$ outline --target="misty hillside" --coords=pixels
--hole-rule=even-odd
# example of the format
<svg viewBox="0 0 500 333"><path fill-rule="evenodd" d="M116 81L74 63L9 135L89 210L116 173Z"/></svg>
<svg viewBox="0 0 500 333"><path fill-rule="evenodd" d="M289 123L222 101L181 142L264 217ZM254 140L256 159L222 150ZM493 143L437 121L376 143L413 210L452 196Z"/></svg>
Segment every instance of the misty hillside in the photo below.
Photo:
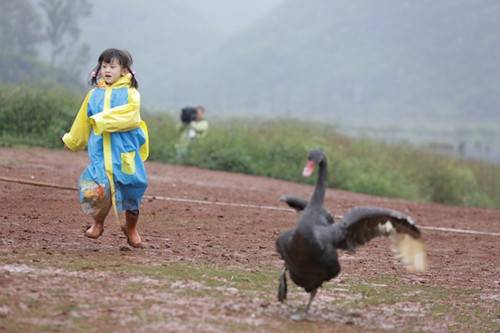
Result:
<svg viewBox="0 0 500 333"><path fill-rule="evenodd" d="M88 66L90 70L96 64L98 55L105 49L111 47L128 49L134 57L135 63L134 70L136 70L144 102L150 105L168 105L164 97L167 85L177 80L172 75L172 71L177 67L203 55L210 48L220 42L221 34L210 24L192 7L182 0L149 0L145 2L130 0L110 0L104 1L92 0L93 10L91 16L82 21L82 39L90 44L92 59Z"/></svg>
<svg viewBox="0 0 500 333"><path fill-rule="evenodd" d="M214 113L237 114L255 113L277 115L291 115L355 123L362 117L365 124L430 121L449 122L485 122L494 119L500 120L500 34L500 2L493 0L472 1L468 0L397 0L317 0L306 2L299 0L288 0L274 10L265 18L232 39L197 63L177 67L167 91L169 101L179 105L193 101L206 104Z"/></svg>
<svg viewBox="0 0 500 333"><path fill-rule="evenodd" d="M78 81L77 81L65 71L60 69L52 69L46 64L32 57L26 56L21 56L18 54L14 54L7 52L0 52L0 84L22 84L26 85L31 84L46 86L50 86L61 85L79 91L85 87Z"/></svg>

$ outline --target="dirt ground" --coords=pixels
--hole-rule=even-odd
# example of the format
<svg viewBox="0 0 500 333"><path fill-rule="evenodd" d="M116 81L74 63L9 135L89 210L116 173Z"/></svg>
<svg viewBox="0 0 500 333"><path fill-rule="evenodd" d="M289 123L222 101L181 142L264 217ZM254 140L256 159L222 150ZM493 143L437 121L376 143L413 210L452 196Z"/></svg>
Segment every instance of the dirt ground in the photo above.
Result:
<svg viewBox="0 0 500 333"><path fill-rule="evenodd" d="M286 208L277 200L283 193L309 197L313 187L273 179L147 162L150 184L140 214L140 229L145 245L143 249L129 249L111 214L107 221L105 233L97 241L84 237L83 232L91 220L81 212L75 191L0 181L0 332L500 332L500 236L423 230L429 258L429 271L417 274L406 272L393 256L387 239L376 239L354 254L341 253L342 274L319 291L307 320L295 322L289 316L304 307L309 296L299 288L292 288L287 304L279 304L275 299L278 276L283 265L274 251L274 241L281 231L294 226L297 213L274 209L224 205L228 203L268 206ZM493 210L418 203L329 190L325 205L338 216L354 205L373 205L396 209L411 215L419 225L500 233L500 210ZM87 162L87 154L32 148L0 148L0 176L73 187ZM165 201L165 197L204 201L200 202Z"/></svg>

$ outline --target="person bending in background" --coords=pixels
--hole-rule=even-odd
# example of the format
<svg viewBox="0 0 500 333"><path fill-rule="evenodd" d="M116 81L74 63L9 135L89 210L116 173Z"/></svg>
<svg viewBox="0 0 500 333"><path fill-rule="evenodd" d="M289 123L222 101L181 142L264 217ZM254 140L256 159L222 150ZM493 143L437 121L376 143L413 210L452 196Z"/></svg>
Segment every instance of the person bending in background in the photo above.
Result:
<svg viewBox="0 0 500 333"><path fill-rule="evenodd" d="M132 57L128 52L116 49L107 49L100 55L91 81L93 88L86 95L70 131L64 135L62 139L66 147L72 151L77 151L88 147L89 164L80 176L79 183L79 197L83 211L94 218L94 224L86 230L85 236L95 239L102 235L104 228L104 221L112 207L119 222L119 212L125 211L125 226L121 225L129 244L134 247L141 247L141 238L136 228L141 200L148 184L144 162L149 155L147 126L140 116L140 96L138 90L138 83L132 70Z"/></svg>
<svg viewBox="0 0 500 333"><path fill-rule="evenodd" d="M195 108L187 107L181 110L181 122L178 128L180 133L179 137L175 146L178 160L182 158L187 154L189 147L190 143L195 140L200 139L206 136L209 126L208 122L205 118L205 108L202 106L198 106Z"/></svg>

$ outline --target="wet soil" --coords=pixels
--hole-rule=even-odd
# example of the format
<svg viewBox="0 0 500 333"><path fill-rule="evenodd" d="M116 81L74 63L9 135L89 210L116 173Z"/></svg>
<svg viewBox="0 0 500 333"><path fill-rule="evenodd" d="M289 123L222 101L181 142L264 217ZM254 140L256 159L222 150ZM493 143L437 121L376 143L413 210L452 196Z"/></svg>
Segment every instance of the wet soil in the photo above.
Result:
<svg viewBox="0 0 500 333"><path fill-rule="evenodd" d="M277 200L283 193L309 197L313 187L274 179L147 162L150 184L140 214L140 229L145 247L139 250L129 248L112 215L107 218L104 235L96 241L84 237L83 232L92 221L80 211L76 191L0 181L0 254L3 258L0 268L0 281L5 299L0 295L0 331L17 331L12 314L22 313L22 299L27 296L24 288L32 284L33 276L37 276L41 287L63 274L56 270L61 268L75 279L96 279L95 263L102 265L107 284L115 286L109 297L116 297L116 286L127 287L127 278L109 271L105 266L107 262L118 263L122 260L139 265L183 264L204 267L231 267L244 272L278 272L282 265L274 249L274 241L281 231L294 226L297 216L295 212L253 207L257 205L286 208ZM423 230L429 258L429 271L419 274L411 274L404 271L392 254L387 239L376 239L354 254L341 254L342 272L338 282L340 290L330 289L331 293L342 293L342 284L352 281L372 283L388 276L396 278L399 284L413 286L418 294L420 287L430 286L444 290L475 290L480 302L487 305L495 323L485 324L485 331L496 330L500 316L500 237L495 235L469 234L428 230ZM342 307L335 316L329 310L328 289L319 295L311 322L293 323L288 317L290 309L274 301L275 289L258 291L255 297L231 295L227 290L210 300L210 290L206 295L188 284L180 289L198 292L188 297L194 303L168 304L185 310L162 315L183 319L170 326L158 319L156 325L143 325L139 331L253 331L284 331L291 327L299 331L346 332L384 331L412 331L404 320L395 320L388 326L364 313L349 312ZM327 190L326 206L338 216L357 205L372 205L396 209L411 215L419 225L473 230L500 234L500 210L458 207L384 198L335 190ZM0 176L73 187L87 162L87 154L36 148L0 148ZM456 331L468 331L474 324L460 324L460 320L445 311L443 316L437 315L434 324L424 325L414 318L411 325L418 330L439 332L448 319ZM72 270L60 263L76 257L84 258L92 268L90 272L79 266ZM202 304L208 309L207 321L194 321L184 318ZM24 323L23 329L41 331L55 323L40 323L40 315L35 322ZM297 306L307 299L297 288L295 302ZM199 200L210 203L171 201L164 198ZM413 305L397 302L399 314ZM247 204L252 207L218 205L213 202ZM57 326L62 331L70 331L59 317ZM165 277L171 285L185 280ZM61 283L70 285L77 282L62 279ZM122 332L127 323L117 325ZM37 264L37 257L48 265ZM16 291L16 281L23 287ZM226 311L216 311L221 305ZM259 309L248 314L247 309ZM160 279L150 283L162 283Z"/></svg>

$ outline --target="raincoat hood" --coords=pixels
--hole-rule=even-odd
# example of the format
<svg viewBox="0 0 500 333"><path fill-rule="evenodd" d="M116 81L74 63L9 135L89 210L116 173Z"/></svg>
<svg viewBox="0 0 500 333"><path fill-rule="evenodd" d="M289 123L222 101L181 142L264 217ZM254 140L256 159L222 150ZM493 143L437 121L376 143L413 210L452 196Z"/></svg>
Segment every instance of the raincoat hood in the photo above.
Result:
<svg viewBox="0 0 500 333"><path fill-rule="evenodd" d="M99 88L104 88L108 87L115 88L129 87L131 86L131 82L132 74L128 73L128 74L122 76L116 81L112 84L108 85L103 78L99 79L96 85Z"/></svg>

